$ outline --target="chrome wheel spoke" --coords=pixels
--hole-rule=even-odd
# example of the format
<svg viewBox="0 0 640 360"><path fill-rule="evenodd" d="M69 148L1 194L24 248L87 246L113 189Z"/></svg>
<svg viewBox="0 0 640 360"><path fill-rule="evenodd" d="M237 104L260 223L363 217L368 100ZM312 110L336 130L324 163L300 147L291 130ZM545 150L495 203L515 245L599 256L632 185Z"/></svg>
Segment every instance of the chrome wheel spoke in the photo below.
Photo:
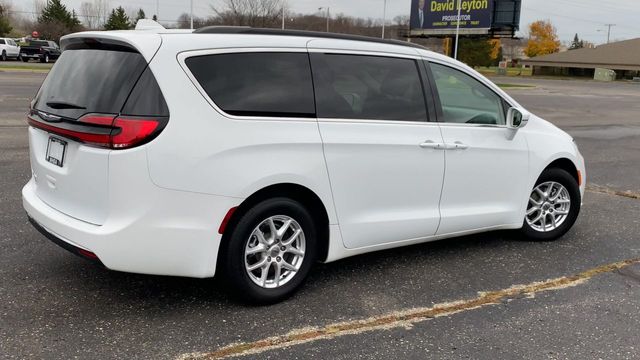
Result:
<svg viewBox="0 0 640 360"><path fill-rule="evenodd" d="M534 206L538 207L542 205L543 201L538 201L534 199L531 196L529 199L529 202L533 204Z"/></svg>
<svg viewBox="0 0 640 360"><path fill-rule="evenodd" d="M265 252L267 250L265 246L261 243L260 243L254 247L247 249L246 254L247 255L253 255L259 253Z"/></svg>
<svg viewBox="0 0 640 360"><path fill-rule="evenodd" d="M281 240L283 237L285 233L289 228L292 221L293 220L289 219L278 229L276 235L276 239Z"/></svg>
<svg viewBox="0 0 640 360"><path fill-rule="evenodd" d="M295 272L297 271L296 267L290 264L285 261L283 261L282 264L282 268L283 268L290 271Z"/></svg>
<svg viewBox="0 0 640 360"><path fill-rule="evenodd" d="M278 287L280 283L281 270L281 266L279 263L275 263L274 266L275 271L274 274L274 279L275 287Z"/></svg>
<svg viewBox="0 0 640 360"><path fill-rule="evenodd" d="M259 278L259 280L262 287L266 286L267 277L270 269L270 265L269 265L262 269L260 280Z"/></svg>
<svg viewBox="0 0 640 360"><path fill-rule="evenodd" d="M532 214L537 211L539 211L539 208L536 207L532 207L528 210L527 211L526 215L528 216Z"/></svg>
<svg viewBox="0 0 640 360"><path fill-rule="evenodd" d="M275 241L276 236L277 232L275 224L273 218L269 218L267 223L269 227L271 238L271 242Z"/></svg>
<svg viewBox="0 0 640 360"><path fill-rule="evenodd" d="M267 259L265 258L260 261L256 262L256 263L251 265L247 267L247 270L252 271L257 270L255 269L262 268L266 263L267 265Z"/></svg>
<svg viewBox="0 0 640 360"><path fill-rule="evenodd" d="M289 238L288 240L282 241L282 245L284 246L288 246L292 244L301 233L302 231L299 229L298 228Z"/></svg>
<svg viewBox="0 0 640 360"><path fill-rule="evenodd" d="M304 256L304 251L298 249L294 247L289 247L285 252L293 254L299 256Z"/></svg>
<svg viewBox="0 0 640 360"><path fill-rule="evenodd" d="M264 236L264 234L260 231L259 231L255 233L255 235L259 242L260 243L264 245L268 245L269 243Z"/></svg>

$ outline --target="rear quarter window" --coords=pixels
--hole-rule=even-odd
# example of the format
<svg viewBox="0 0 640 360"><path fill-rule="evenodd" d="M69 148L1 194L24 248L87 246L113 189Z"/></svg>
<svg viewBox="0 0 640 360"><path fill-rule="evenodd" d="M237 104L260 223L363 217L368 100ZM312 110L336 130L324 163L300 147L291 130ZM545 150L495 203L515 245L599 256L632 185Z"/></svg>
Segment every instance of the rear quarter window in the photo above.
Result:
<svg viewBox="0 0 640 360"><path fill-rule="evenodd" d="M315 106L309 59L307 53L285 53L266 52L262 53L237 53L208 55L191 57L184 60L187 66L200 85L216 105L228 114L244 116L315 117Z"/></svg>

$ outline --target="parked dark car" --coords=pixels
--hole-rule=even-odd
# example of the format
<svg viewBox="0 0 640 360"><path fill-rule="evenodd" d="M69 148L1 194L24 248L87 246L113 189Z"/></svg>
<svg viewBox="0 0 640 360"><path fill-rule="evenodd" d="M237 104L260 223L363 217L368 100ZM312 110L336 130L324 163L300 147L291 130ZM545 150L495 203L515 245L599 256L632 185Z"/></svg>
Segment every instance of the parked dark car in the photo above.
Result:
<svg viewBox="0 0 640 360"><path fill-rule="evenodd" d="M46 63L50 61L55 60L60 56L61 52L59 46L54 41L40 40L31 40L27 46L22 46L20 54L24 63L31 59L38 60L41 62Z"/></svg>

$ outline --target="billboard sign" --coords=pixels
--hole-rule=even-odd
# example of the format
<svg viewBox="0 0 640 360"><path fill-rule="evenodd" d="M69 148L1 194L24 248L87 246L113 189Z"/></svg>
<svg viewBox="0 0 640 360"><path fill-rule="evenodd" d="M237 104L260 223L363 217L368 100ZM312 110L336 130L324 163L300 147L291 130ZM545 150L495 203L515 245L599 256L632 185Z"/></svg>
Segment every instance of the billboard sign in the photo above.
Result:
<svg viewBox="0 0 640 360"><path fill-rule="evenodd" d="M458 11L458 3L460 3L460 29L469 31L478 30L487 30L492 27L493 0L412 0L410 23L412 32L417 31L423 31L425 32L436 31L440 33L445 33L455 31L457 23Z"/></svg>

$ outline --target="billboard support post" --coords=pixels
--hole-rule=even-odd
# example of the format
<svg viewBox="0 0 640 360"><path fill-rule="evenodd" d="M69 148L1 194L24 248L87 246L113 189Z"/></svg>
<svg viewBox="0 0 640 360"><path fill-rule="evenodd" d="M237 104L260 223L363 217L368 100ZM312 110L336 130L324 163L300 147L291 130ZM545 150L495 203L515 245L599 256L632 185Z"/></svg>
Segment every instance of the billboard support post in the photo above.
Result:
<svg viewBox="0 0 640 360"><path fill-rule="evenodd" d="M455 46L454 55L454 59L458 60L457 59L458 51L458 45L460 26L461 6L461 0L458 0L457 6L458 6L457 20L456 31Z"/></svg>
<svg viewBox="0 0 640 360"><path fill-rule="evenodd" d="M382 31L381 38L384 39L385 37L385 32L386 14L386 6L387 0L384 0L383 9L383 14Z"/></svg>

